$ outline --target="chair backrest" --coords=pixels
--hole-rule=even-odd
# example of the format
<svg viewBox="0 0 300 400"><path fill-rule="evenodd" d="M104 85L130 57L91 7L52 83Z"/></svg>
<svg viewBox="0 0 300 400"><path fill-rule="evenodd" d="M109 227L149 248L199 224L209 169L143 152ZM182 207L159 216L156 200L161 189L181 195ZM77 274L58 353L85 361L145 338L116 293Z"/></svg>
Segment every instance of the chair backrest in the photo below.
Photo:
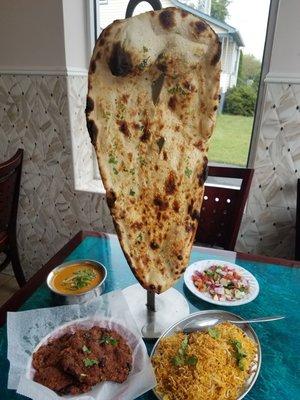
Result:
<svg viewBox="0 0 300 400"><path fill-rule="evenodd" d="M300 260L300 179L298 179L297 184L297 192L296 219L296 230L295 249L295 258L296 260Z"/></svg>
<svg viewBox="0 0 300 400"><path fill-rule="evenodd" d="M23 154L23 150L19 148L15 155L10 159L0 164L0 231L8 231L8 233L12 233L16 229L16 224L18 204L20 184L22 166Z"/></svg>
<svg viewBox="0 0 300 400"><path fill-rule="evenodd" d="M233 178L242 180L240 187L205 183L204 197L201 210L198 227L195 238L195 242L210 246L221 247L227 250L234 250L235 245L245 205L249 192L254 171L253 169L225 167L210 166L208 172L208 177Z"/></svg>

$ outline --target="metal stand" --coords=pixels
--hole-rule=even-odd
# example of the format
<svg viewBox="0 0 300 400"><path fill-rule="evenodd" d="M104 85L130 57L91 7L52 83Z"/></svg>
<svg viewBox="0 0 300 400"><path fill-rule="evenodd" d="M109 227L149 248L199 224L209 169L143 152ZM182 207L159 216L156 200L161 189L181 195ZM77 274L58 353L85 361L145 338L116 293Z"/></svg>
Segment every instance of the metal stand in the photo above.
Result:
<svg viewBox="0 0 300 400"><path fill-rule="evenodd" d="M147 290L147 302L146 304L147 308L150 312L154 312L156 311L155 308L155 292L150 292L152 291Z"/></svg>
<svg viewBox="0 0 300 400"><path fill-rule="evenodd" d="M166 329L177 321L189 315L189 306L184 296L174 288L172 288L157 296L154 292L144 290L139 284L136 284L124 289L123 292L131 312L144 338L155 339L159 337Z"/></svg>

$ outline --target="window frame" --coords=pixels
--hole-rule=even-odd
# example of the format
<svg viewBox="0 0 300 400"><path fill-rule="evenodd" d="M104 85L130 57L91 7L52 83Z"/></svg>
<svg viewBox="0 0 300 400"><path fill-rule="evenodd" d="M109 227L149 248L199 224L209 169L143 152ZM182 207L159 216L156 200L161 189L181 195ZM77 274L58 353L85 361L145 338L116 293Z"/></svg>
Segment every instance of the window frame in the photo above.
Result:
<svg viewBox="0 0 300 400"><path fill-rule="evenodd" d="M267 25L265 42L262 63L261 73L254 116L251 138L249 148L247 163L247 168L254 168L258 145L261 124L263 112L263 105L265 100L266 88L266 82L265 82L268 71L269 73L272 52L277 18L279 6L279 0L270 0L269 12Z"/></svg>

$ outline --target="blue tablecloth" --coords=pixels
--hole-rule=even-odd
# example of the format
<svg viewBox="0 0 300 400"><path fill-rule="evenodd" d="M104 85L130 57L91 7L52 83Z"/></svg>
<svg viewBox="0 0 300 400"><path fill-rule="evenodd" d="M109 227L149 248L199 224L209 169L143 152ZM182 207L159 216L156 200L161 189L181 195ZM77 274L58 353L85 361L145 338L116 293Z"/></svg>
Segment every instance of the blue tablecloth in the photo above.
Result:
<svg viewBox="0 0 300 400"><path fill-rule="evenodd" d="M263 324L253 326L260 340L262 349L262 365L259 377L253 388L245 399L250 400L295 400L300 398L299 372L300 346L299 334L300 330L299 305L300 285L300 269L272 264L241 260L237 259L237 263L254 274L260 284L260 295L252 302L243 306L227 308L210 305L198 299L189 292L184 285L182 277L174 287L185 295L189 303L191 312L209 309L225 309L233 312L245 318L272 315L286 315L285 320ZM106 292L126 287L137 282L128 266L116 237L112 236L107 237L90 237L86 238L66 259L66 261L87 258L99 261L106 266L108 273ZM7 348L6 325L0 329L0 400L22 400L26 398L17 394L13 391L7 389L7 377L9 366L7 359ZM51 297L46 285L41 285L22 306L20 310L26 310L51 306ZM192 251L190 262L203 259L211 258L211 255L199 251L196 249ZM138 398L140 400L154 400L153 394L149 392ZM148 342L147 347L150 352L154 342Z"/></svg>

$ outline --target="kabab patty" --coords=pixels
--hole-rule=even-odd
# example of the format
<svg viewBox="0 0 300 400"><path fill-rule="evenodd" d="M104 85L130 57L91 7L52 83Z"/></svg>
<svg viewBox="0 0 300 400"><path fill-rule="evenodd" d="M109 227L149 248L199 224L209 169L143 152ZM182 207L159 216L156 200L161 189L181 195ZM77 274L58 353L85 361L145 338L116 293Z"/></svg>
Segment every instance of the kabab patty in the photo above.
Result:
<svg viewBox="0 0 300 400"><path fill-rule="evenodd" d="M97 327L93 327L89 329L79 329L73 334L66 334L59 338L50 341L45 345L40 347L33 355L33 360L32 364L36 371L34 377L35 381L53 390L59 394L78 394L87 392L91 390L92 386L104 381L110 381L120 383L124 382L127 378L132 367L132 352L124 339L115 331Z"/></svg>

